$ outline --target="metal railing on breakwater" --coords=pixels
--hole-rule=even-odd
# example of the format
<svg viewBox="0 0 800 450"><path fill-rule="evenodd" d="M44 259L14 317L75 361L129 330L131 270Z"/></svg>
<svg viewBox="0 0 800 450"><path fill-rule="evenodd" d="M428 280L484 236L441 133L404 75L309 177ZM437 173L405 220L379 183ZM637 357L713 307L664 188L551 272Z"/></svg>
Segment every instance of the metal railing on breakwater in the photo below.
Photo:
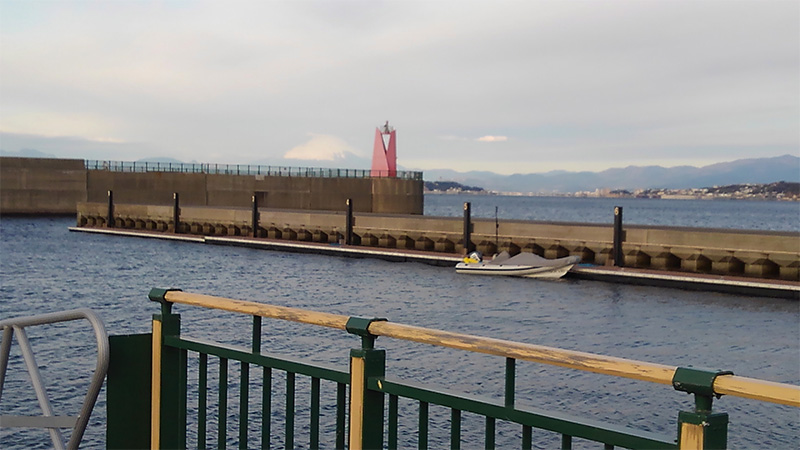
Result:
<svg viewBox="0 0 800 450"><path fill-rule="evenodd" d="M95 160L85 160L85 166L87 170L100 170L116 172L168 172L236 175L255 175L285 177L338 178L361 178L388 177L412 180L422 180L422 172L414 171L386 171L366 169L326 168L231 164L203 163L142 162L109 161Z"/></svg>
<svg viewBox="0 0 800 450"><path fill-rule="evenodd" d="M241 362L238 448L250 448L250 364L263 367L263 386L271 388L262 390L260 446L269 447L272 436L271 419L272 369L286 373L283 447L295 447L295 391L297 374L311 378L308 446L312 448L398 448L398 398L419 402L417 437L419 448L428 448L430 404L450 409L450 448L461 448L462 411L485 417L485 448L494 448L497 420L520 425L520 448L532 448L532 429L546 430L561 436L561 447L570 449L574 438L604 443L605 448L726 448L728 414L711 411L713 398L723 394L800 407L800 387L737 376L729 372L676 367L541 346L460 334L388 322L384 319L366 319L183 292L176 290L152 289L149 298L161 303L161 314L154 315L152 335L117 336L112 338L112 369L109 376L108 448L132 447L185 448L187 444L187 352L199 353L197 424L191 427L196 430L198 448L206 448L209 430L216 428L219 449L228 446L228 361ZM695 409L678 413L678 436L668 436L553 412L516 407L515 366L519 360L668 385L695 396ZM428 385L397 380L386 374L386 351L375 348L375 339L379 336L501 357L505 360L505 385L503 401L493 401ZM344 330L361 338L361 347L350 350L349 373L292 357L262 353L262 317ZM181 336L180 315L172 313L175 303L252 316L252 346L248 349ZM335 405L325 410L335 410L335 443L320 443L320 380L336 383ZM219 359L219 412L216 424L207 424L209 355ZM118 373L126 377L125 383L111 376ZM384 414L388 395L388 417ZM150 398L141 398L149 390Z"/></svg>

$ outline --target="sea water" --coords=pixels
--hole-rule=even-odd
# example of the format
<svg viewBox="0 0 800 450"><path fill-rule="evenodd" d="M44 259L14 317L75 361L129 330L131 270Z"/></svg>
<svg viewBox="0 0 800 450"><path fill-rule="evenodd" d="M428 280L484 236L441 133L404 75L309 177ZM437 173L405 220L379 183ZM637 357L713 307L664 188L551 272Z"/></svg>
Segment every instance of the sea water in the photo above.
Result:
<svg viewBox="0 0 800 450"><path fill-rule="evenodd" d="M510 278L461 276L449 268L366 259L356 259L69 232L73 218L3 218L0 222L0 318L87 307L101 314L111 335L149 332L151 316L159 307L146 298L151 287L178 287L186 291L353 316L385 317L393 322L665 364L732 370L738 375L800 385L800 309L796 301L566 279L555 282ZM678 411L692 409L692 397L665 386L518 361L516 405L561 412L674 436ZM498 358L379 338L376 345L387 350L387 375L426 383L484 397L502 399L504 362ZM93 339L86 323L28 329L56 414L76 413L94 367ZM800 448L799 409L727 396L714 402L715 410L730 413L729 444L731 448ZM342 332L270 320L264 320L264 350L347 368L348 349L360 345L359 339ZM176 305L175 312L182 314L184 335L249 346L250 318ZM39 412L15 344L0 408L0 414L35 414ZM46 431L4 428L0 433L0 448L50 448ZM237 445L239 364L230 363L227 445ZM426 196L426 211L447 207L459 214L462 200L473 201L473 211L487 210L493 218L494 206L474 196ZM416 447L416 403L400 399L400 447ZM85 436L83 448L105 447L105 395L103 391ZM308 380L298 376L296 446L307 447ZM430 447L449 446L449 411L431 405ZM283 446L283 373L274 372L273 447ZM483 447L483 419L464 413L462 426L463 448ZM519 448L520 427L498 421L496 441L499 448ZM251 440L258 442L260 371L252 368ZM334 413L330 406L322 406L322 442L332 446ZM196 355L190 354L189 417L196 417ZM209 446L216 442L216 391L209 392ZM541 448L557 447L560 437L534 430L534 444ZM500 211L545 210L511 198ZM611 204L577 201L580 210L606 211ZM323 381L323 405L334 402L336 387ZM794 230L798 222L792 217L791 223L774 223L769 229ZM216 385L217 361L210 357L210 386ZM574 221L573 216L533 216L538 220ZM626 219L637 216L635 204L624 204ZM195 444L196 426L189 425L189 443ZM710 217L705 226L724 226ZM765 202L770 207L784 208L783 203ZM772 222L780 221L781 213L772 212ZM749 221L733 228L752 228Z"/></svg>

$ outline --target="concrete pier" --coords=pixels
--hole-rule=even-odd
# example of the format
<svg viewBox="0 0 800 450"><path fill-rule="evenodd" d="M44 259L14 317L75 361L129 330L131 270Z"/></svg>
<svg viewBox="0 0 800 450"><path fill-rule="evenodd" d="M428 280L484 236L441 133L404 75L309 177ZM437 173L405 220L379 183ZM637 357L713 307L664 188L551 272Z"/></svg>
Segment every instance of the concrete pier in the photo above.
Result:
<svg viewBox="0 0 800 450"><path fill-rule="evenodd" d="M797 233L668 227L629 226L624 227L622 246L625 268L800 281L800 237ZM251 208L182 207L178 232L208 236L255 236L281 240L335 244L344 243L347 226L346 206L342 201L341 211L308 211L259 208L259 229L253 233ZM584 263L600 266L611 265L613 244L613 225L505 221L497 229L493 219L472 219L470 239L477 249L488 255L504 250L514 254L522 251L535 253L548 258L579 255ZM412 250L458 255L464 252L464 224L461 218L363 213L352 213L353 245L389 249ZM174 230L173 206L116 204L114 210L114 228L138 230ZM82 202L78 204L77 227L106 227L107 204Z"/></svg>
<svg viewBox="0 0 800 450"><path fill-rule="evenodd" d="M304 242L265 238L189 235L166 232L158 232L109 228L72 227L70 231L154 239L171 240L203 244L235 246L277 251L318 254L331 256L380 259L397 262L415 262L437 266L452 267L463 259L461 255L417 250L331 244L315 242ZM604 266L578 265L567 274L567 278L574 278L617 283L677 288L687 290L705 291L800 300L800 283L793 281L769 279L769 280L727 275L718 275Z"/></svg>

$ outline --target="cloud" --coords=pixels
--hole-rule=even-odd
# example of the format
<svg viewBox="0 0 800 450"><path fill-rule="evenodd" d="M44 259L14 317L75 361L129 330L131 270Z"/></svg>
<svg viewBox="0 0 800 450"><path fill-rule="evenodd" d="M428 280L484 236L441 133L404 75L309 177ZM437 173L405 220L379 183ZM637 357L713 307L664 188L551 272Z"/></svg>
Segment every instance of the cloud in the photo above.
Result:
<svg viewBox="0 0 800 450"><path fill-rule="evenodd" d="M607 167L645 163L664 154L688 164L797 152L800 141L800 54L798 2L679 2L669 1L557 2L505 0L494 2L325 2L264 2L241 0L234 9L220 2L109 2L101 9L79 2L0 2L2 54L0 58L0 130L18 136L1 144L5 149L36 148L58 155L136 159L155 154L203 162L250 163L255 160L281 161L284 154L312 161L337 161L337 155L356 148L368 158L371 154L375 128L388 119L398 128L398 159L425 168L483 169L492 163L518 171ZM81 144L71 140L47 141L43 136L82 138Z"/></svg>
<svg viewBox="0 0 800 450"><path fill-rule="evenodd" d="M508 137L506 136L497 136L487 135L476 139L477 141L484 142L503 142L508 141Z"/></svg>
<svg viewBox="0 0 800 450"><path fill-rule="evenodd" d="M358 152L340 138L335 136L330 135L312 134L310 140L303 144L294 147L282 156L286 159L311 160L324 161L332 161L338 159L344 159L347 153L356 153Z"/></svg>

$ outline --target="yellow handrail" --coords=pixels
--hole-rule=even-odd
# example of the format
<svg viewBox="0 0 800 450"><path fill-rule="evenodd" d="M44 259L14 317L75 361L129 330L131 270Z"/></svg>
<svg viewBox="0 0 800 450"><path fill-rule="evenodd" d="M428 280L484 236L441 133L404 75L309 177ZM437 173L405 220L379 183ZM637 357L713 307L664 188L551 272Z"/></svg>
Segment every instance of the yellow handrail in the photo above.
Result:
<svg viewBox="0 0 800 450"><path fill-rule="evenodd" d="M662 384L671 385L677 367L537 345L450 332L377 320L369 325L368 332L374 335L528 361ZM164 298L169 302L203 307L345 330L349 316L318 312L301 309L178 291L168 291ZM800 386L791 385L732 375L721 375L716 378L713 386L715 393L793 406L800 407Z"/></svg>

